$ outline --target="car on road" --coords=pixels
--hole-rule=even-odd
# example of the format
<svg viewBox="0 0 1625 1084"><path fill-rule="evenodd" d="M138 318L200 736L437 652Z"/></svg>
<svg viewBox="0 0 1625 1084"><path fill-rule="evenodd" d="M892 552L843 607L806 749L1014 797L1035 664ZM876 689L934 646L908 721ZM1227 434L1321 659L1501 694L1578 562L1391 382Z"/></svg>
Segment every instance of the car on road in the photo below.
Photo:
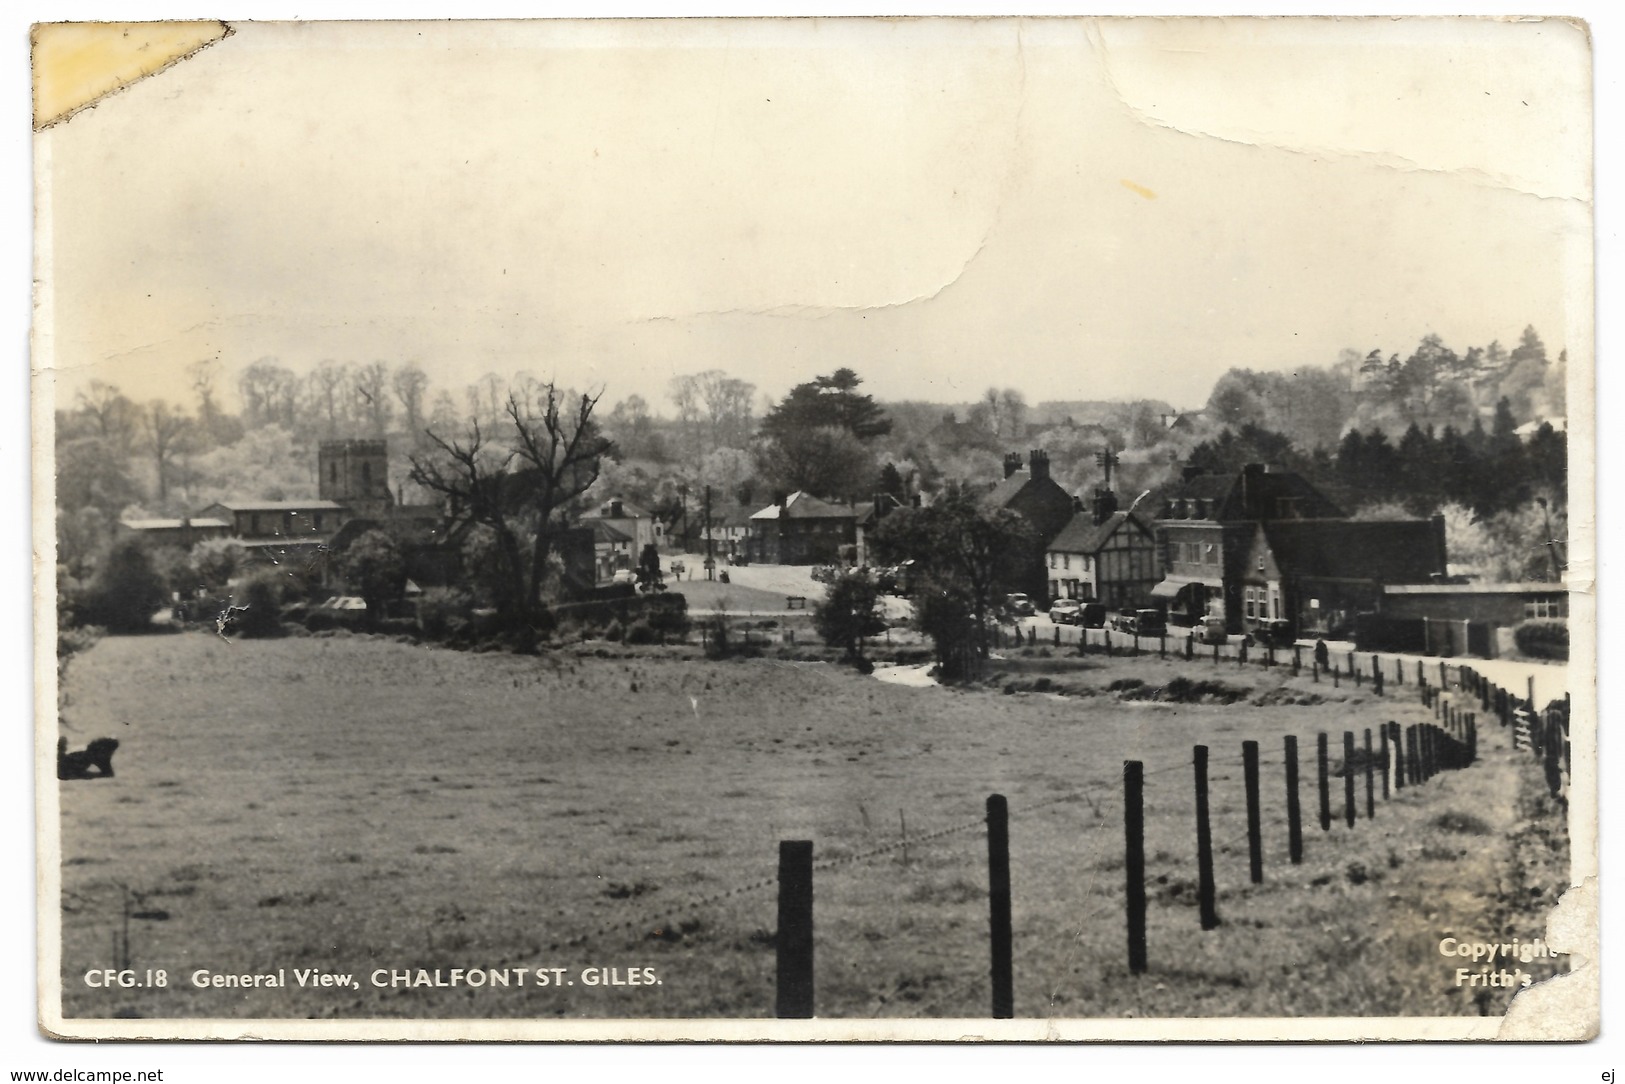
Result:
<svg viewBox="0 0 1625 1084"><path fill-rule="evenodd" d="M1261 622L1253 631L1252 635L1256 642L1267 647L1290 647L1295 639L1292 633L1291 623L1283 618Z"/></svg>
<svg viewBox="0 0 1625 1084"><path fill-rule="evenodd" d="M1160 611L1153 609L1141 609L1123 612L1112 621L1113 629L1139 636L1163 636L1166 632L1165 619Z"/></svg>
<svg viewBox="0 0 1625 1084"><path fill-rule="evenodd" d="M1104 604L1097 602L1084 602L1081 608L1079 623L1085 628L1105 628L1107 623L1107 611Z"/></svg>
<svg viewBox="0 0 1625 1084"><path fill-rule="evenodd" d="M1017 592L1006 595L1004 604L1006 612L1016 617L1032 616L1036 614L1036 608L1030 597L1024 593Z"/></svg>
<svg viewBox="0 0 1625 1084"><path fill-rule="evenodd" d="M1210 615L1203 618L1192 630L1192 636L1198 643L1207 644L1225 644L1228 640L1228 632L1225 618L1214 615Z"/></svg>
<svg viewBox="0 0 1625 1084"><path fill-rule="evenodd" d="M1083 604L1079 600L1071 599L1058 599L1052 605L1049 611L1050 620L1057 624L1078 624L1082 619Z"/></svg>

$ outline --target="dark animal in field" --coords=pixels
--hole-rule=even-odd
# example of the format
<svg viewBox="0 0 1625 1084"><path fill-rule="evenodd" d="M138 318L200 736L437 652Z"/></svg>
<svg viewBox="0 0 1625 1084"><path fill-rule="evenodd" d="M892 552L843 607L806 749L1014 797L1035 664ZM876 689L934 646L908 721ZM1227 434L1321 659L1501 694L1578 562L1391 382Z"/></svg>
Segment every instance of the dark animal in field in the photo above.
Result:
<svg viewBox="0 0 1625 1084"><path fill-rule="evenodd" d="M104 737L93 740L84 750L68 752L68 738L59 738L57 754L57 772L59 780L110 778L114 776L112 757L119 745L118 740Z"/></svg>

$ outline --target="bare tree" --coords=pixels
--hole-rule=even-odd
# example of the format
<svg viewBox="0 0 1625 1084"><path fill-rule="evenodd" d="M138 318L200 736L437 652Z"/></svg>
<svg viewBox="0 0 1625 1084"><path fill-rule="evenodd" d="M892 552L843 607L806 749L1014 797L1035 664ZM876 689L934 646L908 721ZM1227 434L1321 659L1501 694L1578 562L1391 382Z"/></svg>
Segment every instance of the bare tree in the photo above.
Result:
<svg viewBox="0 0 1625 1084"><path fill-rule="evenodd" d="M538 518L527 604L533 612L539 604L541 585L547 559L552 549L554 528L564 526L555 518L590 488L598 473L600 458L609 452L612 443L602 436L592 417L599 395L560 393L553 383L545 384L545 393L527 410L522 410L518 399L510 393L507 410L516 432L518 456L530 466L523 473Z"/></svg>
<svg viewBox="0 0 1625 1084"><path fill-rule="evenodd" d="M220 363L218 358L205 358L192 363L187 369L192 389L197 398L197 417L201 430L213 441L220 412L217 394Z"/></svg>
<svg viewBox="0 0 1625 1084"><path fill-rule="evenodd" d="M357 368L351 376L355 399L355 413L364 422L368 435L375 437L386 437L393 414L393 404L389 396L391 374L386 362L377 361Z"/></svg>
<svg viewBox="0 0 1625 1084"><path fill-rule="evenodd" d="M600 457L610 451L610 442L602 436L592 416L599 396L561 392L555 385L538 383L508 392L505 429L511 428L512 437L504 446L492 446L478 418L472 420L466 440L450 439L428 430L431 452L412 456L411 481L445 498L453 524L481 524L494 532L508 588L498 597L507 617L525 622L542 611L541 590L555 538L576 501L597 478ZM527 561L522 538L528 535L530 550Z"/></svg>
<svg viewBox="0 0 1625 1084"><path fill-rule="evenodd" d="M136 406L115 386L99 381L92 381L86 390L80 392L77 397L79 408L89 420L95 435L122 454L128 454L136 429L138 414Z"/></svg>
<svg viewBox="0 0 1625 1084"><path fill-rule="evenodd" d="M307 379L308 394L313 407L323 418L323 435L330 438L338 436L347 417L343 392L350 379L348 366L328 360L320 363Z"/></svg>
<svg viewBox="0 0 1625 1084"><path fill-rule="evenodd" d="M391 387L405 415L404 422L415 447L423 440L424 399L428 385L428 377L421 367L413 363L406 363L397 368L391 378Z"/></svg>

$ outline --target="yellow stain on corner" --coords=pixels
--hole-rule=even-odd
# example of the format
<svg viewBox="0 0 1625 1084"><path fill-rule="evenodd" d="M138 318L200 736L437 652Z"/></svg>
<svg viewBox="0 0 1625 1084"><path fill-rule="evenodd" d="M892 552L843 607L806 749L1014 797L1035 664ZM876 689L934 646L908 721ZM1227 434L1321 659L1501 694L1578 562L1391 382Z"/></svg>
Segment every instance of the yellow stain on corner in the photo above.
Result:
<svg viewBox="0 0 1625 1084"><path fill-rule="evenodd" d="M1126 179L1120 179L1120 184L1129 190L1142 197L1149 200L1157 199L1157 195L1153 190L1133 182Z"/></svg>
<svg viewBox="0 0 1625 1084"><path fill-rule="evenodd" d="M37 131L65 118L124 87L169 66L230 34L230 27L218 21L132 23L37 23L32 32L34 127Z"/></svg>

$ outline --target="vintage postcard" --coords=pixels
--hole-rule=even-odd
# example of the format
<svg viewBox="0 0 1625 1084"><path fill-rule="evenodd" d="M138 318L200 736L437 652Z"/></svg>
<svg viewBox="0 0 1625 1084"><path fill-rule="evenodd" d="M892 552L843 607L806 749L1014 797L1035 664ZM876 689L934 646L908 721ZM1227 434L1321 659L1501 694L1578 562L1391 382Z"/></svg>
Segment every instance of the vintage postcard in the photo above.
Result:
<svg viewBox="0 0 1625 1084"><path fill-rule="evenodd" d="M33 337L40 1028L61 1039L858 1040L1591 1039L1599 1029L1591 38L1563 19L856 18L432 22L39 24L33 33L36 284Z"/></svg>

